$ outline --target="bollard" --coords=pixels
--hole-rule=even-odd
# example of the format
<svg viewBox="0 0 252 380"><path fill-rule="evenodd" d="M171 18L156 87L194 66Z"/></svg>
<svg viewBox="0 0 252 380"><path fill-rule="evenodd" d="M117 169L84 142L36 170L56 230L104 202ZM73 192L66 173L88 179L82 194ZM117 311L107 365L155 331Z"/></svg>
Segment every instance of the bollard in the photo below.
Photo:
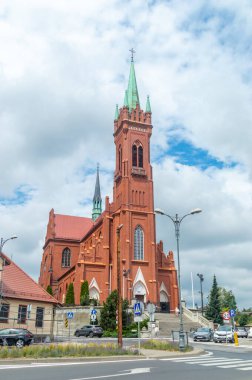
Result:
<svg viewBox="0 0 252 380"><path fill-rule="evenodd" d="M236 331L234 333L234 338L235 346L239 346L239 344L238 335Z"/></svg>

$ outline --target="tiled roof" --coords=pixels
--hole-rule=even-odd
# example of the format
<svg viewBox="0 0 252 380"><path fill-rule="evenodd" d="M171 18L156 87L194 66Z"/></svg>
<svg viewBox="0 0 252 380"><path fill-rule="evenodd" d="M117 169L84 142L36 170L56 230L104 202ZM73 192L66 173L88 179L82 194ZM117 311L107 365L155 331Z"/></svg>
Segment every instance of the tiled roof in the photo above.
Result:
<svg viewBox="0 0 252 380"><path fill-rule="evenodd" d="M2 254L2 256L6 262L6 265L4 265L2 273L2 288L3 296L7 298L13 298L27 300L33 300L46 302L53 303L58 303L58 301L53 297L44 289L38 284L34 280L12 261L6 255Z"/></svg>
<svg viewBox="0 0 252 380"><path fill-rule="evenodd" d="M72 239L80 240L88 231L93 225L93 222L91 218L80 217L72 216L65 215L55 214L55 220L54 218L55 228L55 237L57 238Z"/></svg>

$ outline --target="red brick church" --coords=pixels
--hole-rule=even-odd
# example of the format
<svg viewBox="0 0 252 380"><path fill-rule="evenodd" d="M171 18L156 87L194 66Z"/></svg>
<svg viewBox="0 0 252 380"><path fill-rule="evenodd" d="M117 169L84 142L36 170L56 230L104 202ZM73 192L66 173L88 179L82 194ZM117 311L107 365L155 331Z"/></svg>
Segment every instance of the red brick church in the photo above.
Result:
<svg viewBox="0 0 252 380"><path fill-rule="evenodd" d="M80 304L80 290L82 282L88 280L90 298L95 298L101 303L107 298L111 291L117 288L117 240L116 231L119 225L123 225L120 231L120 242L122 277L122 296L130 301L138 299L144 302L150 301L159 306L164 311L173 311L178 304L178 297L177 274L173 254L164 255L162 242L156 244L152 167L150 161L150 141L152 133L152 116L149 97L147 99L145 112L141 109L138 92L133 59L132 57L128 86L125 92L124 103L120 109L116 108L114 124L114 139L116 154L112 202L106 196L104 212L102 209L102 200L100 192L99 171L98 167L93 202L92 218L55 214L53 208L49 214L49 219L40 271L39 284L46 288L51 285L54 297L64 304L67 290L70 283L74 284L75 301L76 305Z"/></svg>

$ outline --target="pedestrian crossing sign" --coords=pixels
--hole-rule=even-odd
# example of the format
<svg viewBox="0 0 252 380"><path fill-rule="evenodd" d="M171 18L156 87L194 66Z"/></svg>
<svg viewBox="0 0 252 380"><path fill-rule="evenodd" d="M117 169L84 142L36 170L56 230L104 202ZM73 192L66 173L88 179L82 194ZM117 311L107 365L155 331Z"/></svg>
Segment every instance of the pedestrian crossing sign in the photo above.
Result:
<svg viewBox="0 0 252 380"><path fill-rule="evenodd" d="M139 302L138 302L134 304L134 315L137 316L141 316L142 312L141 310L141 306Z"/></svg>

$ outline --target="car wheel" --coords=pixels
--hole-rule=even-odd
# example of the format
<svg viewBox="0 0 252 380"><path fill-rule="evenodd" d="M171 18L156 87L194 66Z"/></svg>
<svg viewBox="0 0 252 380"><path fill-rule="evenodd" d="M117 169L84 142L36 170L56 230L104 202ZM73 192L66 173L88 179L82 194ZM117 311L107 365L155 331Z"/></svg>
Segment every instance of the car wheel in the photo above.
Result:
<svg viewBox="0 0 252 380"><path fill-rule="evenodd" d="M93 332L90 332L89 335L90 339L91 338L94 336Z"/></svg>
<svg viewBox="0 0 252 380"><path fill-rule="evenodd" d="M197 339L193 339L195 343L197 340Z"/></svg>
<svg viewBox="0 0 252 380"><path fill-rule="evenodd" d="M80 335L79 331L78 333L77 331L75 334L76 337L79 337Z"/></svg>
<svg viewBox="0 0 252 380"><path fill-rule="evenodd" d="M16 343L16 347L19 348L23 348L24 344L24 341L22 339L18 339Z"/></svg>

